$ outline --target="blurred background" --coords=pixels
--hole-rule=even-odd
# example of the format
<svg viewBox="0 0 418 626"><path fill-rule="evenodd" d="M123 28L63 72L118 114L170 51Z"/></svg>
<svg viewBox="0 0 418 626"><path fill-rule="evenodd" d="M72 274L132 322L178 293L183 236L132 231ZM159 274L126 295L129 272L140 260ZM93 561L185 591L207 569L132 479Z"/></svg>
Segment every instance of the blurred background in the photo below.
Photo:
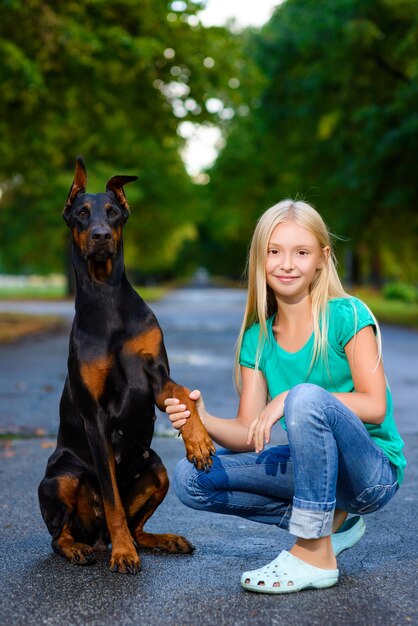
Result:
<svg viewBox="0 0 418 626"><path fill-rule="evenodd" d="M136 285L164 284L197 276L197 280L241 281L249 240L259 214L284 197L304 198L319 210L335 234L341 274L347 286L368 301L381 319L418 326L418 79L418 6L416 0L298 0L243 2L228 0L65 0L0 0L0 295L63 295L69 287L68 235L61 214L73 176L75 157L80 152L86 160L90 193L103 191L106 180L117 173L139 175L139 181L126 189L132 212L124 237L127 270Z"/></svg>

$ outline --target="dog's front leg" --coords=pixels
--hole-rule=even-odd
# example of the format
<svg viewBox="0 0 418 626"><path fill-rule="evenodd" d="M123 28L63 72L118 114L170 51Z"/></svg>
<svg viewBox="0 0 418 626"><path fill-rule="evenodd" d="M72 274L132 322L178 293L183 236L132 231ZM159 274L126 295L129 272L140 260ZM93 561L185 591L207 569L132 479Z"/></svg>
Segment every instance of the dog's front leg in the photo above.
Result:
<svg viewBox="0 0 418 626"><path fill-rule="evenodd" d="M212 456L216 451L213 443L197 411L195 402L189 398L190 390L180 385L169 379L163 387L157 398L157 405L163 412L166 408L164 402L168 398L178 398L182 404L184 404L190 412L190 416L185 424L181 429L181 433L185 446L187 459L195 465L197 469L204 469L207 471L212 463Z"/></svg>
<svg viewBox="0 0 418 626"><path fill-rule="evenodd" d="M140 560L134 545L134 541L127 524L125 512L122 504L117 484L114 456L109 434L106 427L106 416L100 414L102 410L98 409L96 415L85 422L86 433L100 484L103 500L106 520L111 539L112 549L110 564L111 571L116 572L134 574L140 571Z"/></svg>
<svg viewBox="0 0 418 626"><path fill-rule="evenodd" d="M211 439L196 410L195 402L189 398L190 391L172 380L169 373L169 366L161 329L156 324L141 333L136 337L125 343L124 350L126 356L136 355L142 360L153 391L155 403L161 411L165 411L164 401L168 398L175 397L185 404L191 414L186 424L181 431L185 445L187 459L195 464L198 469L208 469L212 463L212 456L215 452L215 448Z"/></svg>

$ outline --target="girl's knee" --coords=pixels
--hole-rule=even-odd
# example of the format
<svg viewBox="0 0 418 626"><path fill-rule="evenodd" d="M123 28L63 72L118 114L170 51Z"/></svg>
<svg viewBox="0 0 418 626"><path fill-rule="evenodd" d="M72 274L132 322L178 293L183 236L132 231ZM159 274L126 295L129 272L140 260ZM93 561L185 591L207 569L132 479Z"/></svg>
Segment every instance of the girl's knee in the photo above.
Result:
<svg viewBox="0 0 418 626"><path fill-rule="evenodd" d="M194 469L194 466L184 458L177 465L174 472L173 479L173 487L176 494L179 499L184 503L188 505L187 501L190 496L190 487L192 483L192 473Z"/></svg>
<svg viewBox="0 0 418 626"><path fill-rule="evenodd" d="M184 458L176 466L173 478L173 487L176 494L182 503L189 507L189 508L198 509L202 508L202 497L197 495L195 486L198 473L194 465Z"/></svg>
<svg viewBox="0 0 418 626"><path fill-rule="evenodd" d="M290 389L285 401L285 406L288 410L297 407L298 409L306 407L307 403L311 403L319 400L321 401L328 392L320 386L310 383L301 383Z"/></svg>
<svg viewBox="0 0 418 626"><path fill-rule="evenodd" d="M292 388L289 392L285 400L284 411L286 419L286 425L288 429L295 425L300 425L313 415L318 413L317 409L322 407L329 395L327 391L321 387L317 385L309 383L301 383Z"/></svg>

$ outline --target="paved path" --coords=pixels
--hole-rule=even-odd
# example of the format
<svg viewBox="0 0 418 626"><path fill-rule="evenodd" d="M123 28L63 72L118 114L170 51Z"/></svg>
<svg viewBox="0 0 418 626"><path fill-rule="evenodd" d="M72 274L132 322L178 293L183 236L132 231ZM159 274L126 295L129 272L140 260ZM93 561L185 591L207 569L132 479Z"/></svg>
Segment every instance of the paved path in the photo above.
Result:
<svg viewBox="0 0 418 626"><path fill-rule="evenodd" d="M183 532L198 547L192 556L170 556L148 552L143 555L143 572L135 577L112 575L107 569L106 558L100 558L96 565L86 568L73 567L50 551L48 534L39 514L36 491L53 444L53 438L0 441L0 588L3 592L0 610L0 624L34 626L39 624L100 625L112 623L116 626L147 623L166 626L277 625L285 623L302 625L343 624L381 625L418 624L417 596L418 524L416 512L418 469L418 431L415 408L418 404L418 333L385 326L383 330L385 365L393 390L399 427L405 439L409 464L404 485L392 503L381 511L366 518L368 533L359 545L339 558L341 581L337 587L327 590L273 597L243 592L238 583L241 571L261 565L292 544L286 532L236 518L187 510L171 491L147 526L155 532ZM184 290L175 292L153 307L164 330L174 378L191 387L199 386L204 392L209 409L218 414L233 416L236 406L231 370L235 340L243 311L244 293L232 290ZM39 429L51 434L56 432L58 403L65 372L68 337L64 334L28 339L0 349L0 432L32 433ZM183 454L182 441L176 438L156 437L154 447L162 456L171 476L177 461ZM61 305L62 313L71 319L72 304ZM166 417L159 418L161 434L166 432ZM276 441L283 437L278 427Z"/></svg>

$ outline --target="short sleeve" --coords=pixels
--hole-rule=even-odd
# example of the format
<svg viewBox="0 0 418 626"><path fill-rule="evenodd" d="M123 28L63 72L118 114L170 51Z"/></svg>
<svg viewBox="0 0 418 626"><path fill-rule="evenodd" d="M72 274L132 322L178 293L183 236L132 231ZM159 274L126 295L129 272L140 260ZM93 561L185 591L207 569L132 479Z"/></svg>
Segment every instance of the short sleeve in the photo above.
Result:
<svg viewBox="0 0 418 626"><path fill-rule="evenodd" d="M258 331L259 325L257 324L251 327L245 331L240 352L239 363L241 365L255 370L256 356L257 347Z"/></svg>
<svg viewBox="0 0 418 626"><path fill-rule="evenodd" d="M374 332L376 332L376 323L371 313L366 305L360 300L353 297L339 300L339 305L337 310L331 311L331 315L336 315L338 319L334 320L337 328L337 340L339 344L343 349L346 345L360 330L369 325L373 327Z"/></svg>

